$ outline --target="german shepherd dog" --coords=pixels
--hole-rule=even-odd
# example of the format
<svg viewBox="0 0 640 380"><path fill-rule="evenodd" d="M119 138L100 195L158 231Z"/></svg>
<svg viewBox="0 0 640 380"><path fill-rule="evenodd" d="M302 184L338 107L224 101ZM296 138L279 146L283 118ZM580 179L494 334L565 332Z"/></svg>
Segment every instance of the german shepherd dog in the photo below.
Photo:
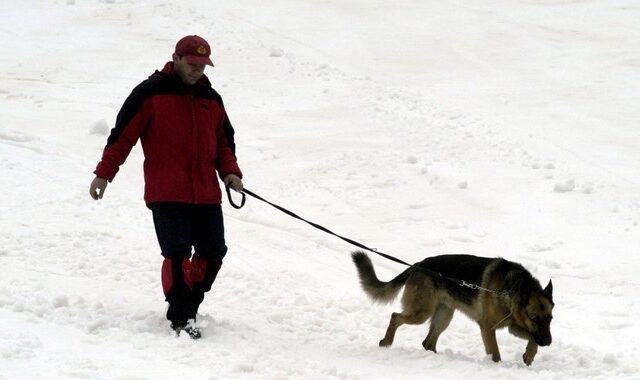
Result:
<svg viewBox="0 0 640 380"><path fill-rule="evenodd" d="M404 324L420 325L430 318L429 332L422 344L426 350L436 352L436 343L441 333L448 327L455 310L459 310L478 323L486 352L496 362L501 360L495 330L501 328L508 327L510 333L528 341L523 358L525 365L531 365L539 347L551 345L550 325L553 307L551 280L543 290L540 284L522 265L499 258L487 258L468 255L442 255L427 258L415 264L388 282L383 282L378 279L370 259L363 251L354 251L351 256L357 268L362 289L374 301L380 303L391 303L404 285L401 313L393 313L384 338L378 343L382 348L392 345L397 328ZM461 280L469 284L476 284L481 288L464 287L451 279Z"/></svg>

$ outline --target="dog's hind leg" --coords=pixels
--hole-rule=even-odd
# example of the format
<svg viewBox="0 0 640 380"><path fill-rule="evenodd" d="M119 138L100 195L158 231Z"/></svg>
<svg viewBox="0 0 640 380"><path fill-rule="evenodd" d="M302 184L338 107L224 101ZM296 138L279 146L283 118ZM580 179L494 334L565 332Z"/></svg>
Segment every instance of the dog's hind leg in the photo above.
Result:
<svg viewBox="0 0 640 380"><path fill-rule="evenodd" d="M436 347L437 341L440 335L449 325L452 319L455 310L443 304L440 304L431 318L430 322L430 326L428 334L422 344L426 350L436 352Z"/></svg>
<svg viewBox="0 0 640 380"><path fill-rule="evenodd" d="M497 342L495 331L491 326L480 324L481 333L485 349L486 354L491 354L493 362L499 362L501 359Z"/></svg>
<svg viewBox="0 0 640 380"><path fill-rule="evenodd" d="M431 313L424 311L409 314L399 313L392 313L388 328L384 337L379 343L379 347L386 347L392 345L395 335L397 328L404 324L415 324L413 325L424 323L429 317Z"/></svg>

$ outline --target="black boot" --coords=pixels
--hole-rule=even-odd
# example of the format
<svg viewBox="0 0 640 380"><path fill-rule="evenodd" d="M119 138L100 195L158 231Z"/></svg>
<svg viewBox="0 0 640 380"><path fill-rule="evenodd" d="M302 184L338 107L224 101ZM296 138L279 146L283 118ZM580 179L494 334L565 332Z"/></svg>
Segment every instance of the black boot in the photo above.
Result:
<svg viewBox="0 0 640 380"><path fill-rule="evenodd" d="M196 325L196 321L194 317L193 319L189 319L185 322L180 322L176 323L172 322L171 327L176 333L179 337L181 331L185 331L191 339L198 339L202 337L200 329Z"/></svg>

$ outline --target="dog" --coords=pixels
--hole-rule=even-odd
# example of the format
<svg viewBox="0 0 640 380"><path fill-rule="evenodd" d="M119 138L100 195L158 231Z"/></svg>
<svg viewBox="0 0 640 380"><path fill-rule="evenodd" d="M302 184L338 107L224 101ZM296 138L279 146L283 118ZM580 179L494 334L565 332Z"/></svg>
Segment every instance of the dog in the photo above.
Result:
<svg viewBox="0 0 640 380"><path fill-rule="evenodd" d="M538 350L538 346L549 346L552 341L550 326L554 304L552 294L553 290L551 279L545 288L520 264L500 258L488 258L469 255L444 255L429 257L415 264L388 282L378 280L370 258L362 251L353 251L352 255L363 290L374 301L382 304L393 302L403 286L402 312L392 314L385 336L379 343L382 348L392 345L397 328L404 324L419 325L430 319L429 331L422 344L426 350L436 352L436 344L441 333L448 327L455 310L459 310L478 323L486 352L495 363L501 360L495 330L506 327L511 334L528 341L522 360L527 366L531 365ZM472 287L461 286L462 281Z"/></svg>

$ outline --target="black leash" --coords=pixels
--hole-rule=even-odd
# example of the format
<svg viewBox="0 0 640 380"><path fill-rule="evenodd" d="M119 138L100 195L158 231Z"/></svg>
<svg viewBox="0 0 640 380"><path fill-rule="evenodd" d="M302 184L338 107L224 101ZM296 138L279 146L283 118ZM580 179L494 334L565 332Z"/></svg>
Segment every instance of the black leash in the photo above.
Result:
<svg viewBox="0 0 640 380"><path fill-rule="evenodd" d="M245 188L241 192L242 197L240 205L235 204L231 195L231 189L227 185L226 190L230 204L236 209L241 209L245 203L247 194L255 198L268 204L286 214L294 218L302 221L322 231L339 238L348 243L360 248L374 253L387 259L406 266L418 269L434 276L456 283L461 286L475 290L479 290L496 293L502 293L491 289L484 288L478 285L449 277L419 265L419 263L414 264L410 264L400 259L377 250L377 249L368 247L352 239L339 235L316 223L307 220L287 209L271 202Z"/></svg>
<svg viewBox="0 0 640 380"><path fill-rule="evenodd" d="M239 206L234 203L231 197L230 188L227 186L227 192L231 206L237 209L242 208L246 200L245 193L268 204L286 214L292 217L302 221L322 231L339 238L351 244L360 248L377 254L389 260L408 266L412 266L412 265L398 258L380 252L376 249L368 247L358 242L346 237L339 235L320 225L307 220L288 210L267 200L245 188L242 193L242 200Z"/></svg>

